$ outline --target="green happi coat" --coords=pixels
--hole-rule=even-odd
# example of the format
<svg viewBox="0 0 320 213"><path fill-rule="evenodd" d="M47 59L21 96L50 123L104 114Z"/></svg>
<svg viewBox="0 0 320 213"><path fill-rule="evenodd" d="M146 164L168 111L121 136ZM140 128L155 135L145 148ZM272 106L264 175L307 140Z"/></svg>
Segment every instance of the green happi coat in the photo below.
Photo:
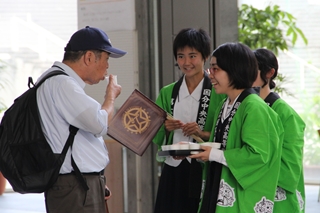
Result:
<svg viewBox="0 0 320 213"><path fill-rule="evenodd" d="M227 140L226 149L224 153L228 166L222 166L222 171L220 181L220 188L218 196L218 203L216 200L208 201L207 190L210 194L209 181L211 180L206 180L205 192L199 212L207 213L211 213L212 207L208 207L208 203L213 204L217 203L216 209L215 213L271 213L273 208L276 189L280 167L281 145L282 145L283 129L281 122L277 114L269 107L265 103L257 94L250 94L242 101L233 118L231 123ZM220 111L222 109L223 103L222 102L215 115L215 125ZM214 141L214 130L212 130L210 141ZM209 164L206 168L211 169Z"/></svg>
<svg viewBox="0 0 320 213"><path fill-rule="evenodd" d="M213 123L213 119L214 113L217 108L218 104L225 98L225 95L218 95L212 87L210 98L208 113L204 127L203 131L211 131ZM171 112L171 99L173 88L176 83L176 82L173 83L168 85L164 87L160 90L160 93L156 101L156 104L169 113ZM168 138L168 141L166 143L166 132L163 124L153 140L154 143L158 145L158 150L161 150L161 146L167 143L168 145L172 144L173 136L173 130L170 134ZM156 158L160 161L162 160L158 158Z"/></svg>
<svg viewBox="0 0 320 213"><path fill-rule="evenodd" d="M305 212L305 194L303 172L303 157L304 135L305 123L295 111L283 100L279 98L272 104L272 108L279 116L282 122L284 129L284 135L279 178L278 186L282 188L278 188L275 200L274 212L279 213L283 212L298 213Z"/></svg>

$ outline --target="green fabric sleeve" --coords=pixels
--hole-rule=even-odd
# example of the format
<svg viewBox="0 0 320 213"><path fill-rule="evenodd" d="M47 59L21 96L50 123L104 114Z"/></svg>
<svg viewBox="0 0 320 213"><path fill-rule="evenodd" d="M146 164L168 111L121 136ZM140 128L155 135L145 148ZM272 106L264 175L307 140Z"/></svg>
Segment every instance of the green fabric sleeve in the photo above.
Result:
<svg viewBox="0 0 320 213"><path fill-rule="evenodd" d="M305 124L298 114L284 101L282 99L278 99L272 106L275 112L279 115L283 125L284 129L284 137L282 151L280 172L278 185L284 189L290 192L295 193L300 178L302 174L303 166L303 154L304 138L304 134Z"/></svg>
<svg viewBox="0 0 320 213"><path fill-rule="evenodd" d="M171 111L171 97L174 84L174 83L171 84L166 86L161 89L159 95L156 100L156 104L167 112L170 113ZM153 140L153 143L157 144L158 148L158 150L161 150L161 146L165 143L166 137L166 131L164 127L164 125L162 125L156 135ZM172 139L168 141L168 145L172 143ZM171 132L170 134L170 138L168 139L172 138Z"/></svg>

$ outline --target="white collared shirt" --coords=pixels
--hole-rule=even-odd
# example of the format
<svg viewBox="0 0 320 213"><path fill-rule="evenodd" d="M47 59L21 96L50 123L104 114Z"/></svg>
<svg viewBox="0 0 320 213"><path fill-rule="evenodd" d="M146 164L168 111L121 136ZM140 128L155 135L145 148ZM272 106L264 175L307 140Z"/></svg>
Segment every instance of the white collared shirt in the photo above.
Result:
<svg viewBox="0 0 320 213"><path fill-rule="evenodd" d="M230 99L228 97L225 103L221 118L221 122L223 123L224 121L229 115L233 107L241 93L235 98L235 99L233 103L232 104L228 104L230 103Z"/></svg>
<svg viewBox="0 0 320 213"><path fill-rule="evenodd" d="M103 170L109 162L108 152L102 136L107 133L108 119L108 113L101 109L101 104L86 94L84 90L85 82L68 66L60 62L56 62L53 64L60 67L70 76L62 75L55 76L46 80L37 90L37 96L38 106L41 118L41 124L45 135L54 153L61 153L69 134L69 124L79 128L75 138L72 150L72 155L77 165L81 172L97 172ZM69 173L73 170L71 163L70 148L59 173ZM60 69L56 67L52 67L42 75L39 79L49 72Z"/></svg>
<svg viewBox="0 0 320 213"><path fill-rule="evenodd" d="M179 91L174 107L173 115L175 119L181 120L184 123L197 122L196 120L197 118L199 106L199 101L200 101L203 82L203 78L200 82L192 93L193 94L190 94L184 77L181 85ZM193 138L189 136L189 137L183 135L183 133L181 129L176 129L178 130L174 130L173 140L173 144L183 141L193 141ZM181 163L181 160L176 160L171 157L167 157L165 161L165 163L171 166L176 167ZM190 158L187 158L189 162L191 162Z"/></svg>

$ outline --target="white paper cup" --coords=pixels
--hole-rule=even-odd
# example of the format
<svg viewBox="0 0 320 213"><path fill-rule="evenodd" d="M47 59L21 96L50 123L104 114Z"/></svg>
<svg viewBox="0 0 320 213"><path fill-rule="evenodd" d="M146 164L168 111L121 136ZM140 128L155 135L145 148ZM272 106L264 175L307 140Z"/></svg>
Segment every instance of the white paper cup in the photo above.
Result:
<svg viewBox="0 0 320 213"><path fill-rule="evenodd" d="M221 143L215 142L214 142L211 144L212 148L219 149L220 149L221 145Z"/></svg>
<svg viewBox="0 0 320 213"><path fill-rule="evenodd" d="M119 84L117 82L117 75L113 75L113 77L115 84ZM109 84L109 76L105 76L105 80L107 85Z"/></svg>
<svg viewBox="0 0 320 213"><path fill-rule="evenodd" d="M189 146L190 149L193 150L200 149L200 144L196 143L190 143Z"/></svg>

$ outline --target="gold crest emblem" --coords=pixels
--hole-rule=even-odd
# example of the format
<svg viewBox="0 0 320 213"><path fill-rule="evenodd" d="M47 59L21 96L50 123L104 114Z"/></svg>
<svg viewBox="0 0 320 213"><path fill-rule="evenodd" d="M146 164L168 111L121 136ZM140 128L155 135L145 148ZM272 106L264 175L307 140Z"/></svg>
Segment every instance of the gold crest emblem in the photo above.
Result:
<svg viewBox="0 0 320 213"><path fill-rule="evenodd" d="M123 115L123 124L126 130L132 133L139 134L143 133L148 127L149 126L151 121L147 111L141 107L137 106L133 106L135 107L131 107L127 110L125 112Z"/></svg>

